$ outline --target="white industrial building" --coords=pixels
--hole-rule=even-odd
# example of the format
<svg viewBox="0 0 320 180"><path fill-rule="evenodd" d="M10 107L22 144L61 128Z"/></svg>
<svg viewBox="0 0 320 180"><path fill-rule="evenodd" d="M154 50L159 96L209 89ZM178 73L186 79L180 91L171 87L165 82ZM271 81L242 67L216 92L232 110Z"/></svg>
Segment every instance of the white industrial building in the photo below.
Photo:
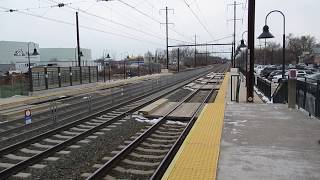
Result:
<svg viewBox="0 0 320 180"><path fill-rule="evenodd" d="M20 69L24 70L28 68L28 47L29 45L30 61L32 66L35 66L40 64L40 55L32 56L35 48L39 54L39 44L32 42L26 42L6 41L0 41L0 72L4 73L10 70Z"/></svg>
<svg viewBox="0 0 320 180"><path fill-rule="evenodd" d="M0 74L3 74L11 70L15 70L25 72L27 72L28 68L28 45L29 47L30 61L31 67L40 66L58 66L63 67L76 66L78 65L77 56L77 48L39 48L39 44L32 42L27 42L5 41L0 41ZM91 50L87 49L81 48L81 54L82 52L81 61L82 66L90 66L95 65L92 59ZM34 51L36 49L38 55L34 55Z"/></svg>
<svg viewBox="0 0 320 180"><path fill-rule="evenodd" d="M79 65L78 64L78 57L77 48L40 48L41 56L41 64L44 65L54 65L62 67L75 66ZM81 64L82 66L86 66L93 65L92 57L90 49L81 48L81 55L82 53L81 60Z"/></svg>

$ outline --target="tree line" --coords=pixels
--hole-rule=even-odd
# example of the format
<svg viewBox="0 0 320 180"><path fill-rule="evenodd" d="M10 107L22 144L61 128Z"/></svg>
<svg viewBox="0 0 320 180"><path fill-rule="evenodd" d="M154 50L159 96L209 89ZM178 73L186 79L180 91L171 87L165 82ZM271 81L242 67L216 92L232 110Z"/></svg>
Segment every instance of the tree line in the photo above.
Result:
<svg viewBox="0 0 320 180"><path fill-rule="evenodd" d="M286 64L298 64L300 59L304 57L304 55L311 55L314 53L314 49L318 47L319 49L320 47L320 43L318 43L315 37L310 35L294 36L293 34L289 34L286 38L286 47L285 51L286 55ZM282 44L271 41L269 42L262 42L264 43L260 47L255 49L255 63L258 64L282 64L282 54L283 50L282 48ZM242 51L236 58L237 60L241 60L245 54L245 51Z"/></svg>

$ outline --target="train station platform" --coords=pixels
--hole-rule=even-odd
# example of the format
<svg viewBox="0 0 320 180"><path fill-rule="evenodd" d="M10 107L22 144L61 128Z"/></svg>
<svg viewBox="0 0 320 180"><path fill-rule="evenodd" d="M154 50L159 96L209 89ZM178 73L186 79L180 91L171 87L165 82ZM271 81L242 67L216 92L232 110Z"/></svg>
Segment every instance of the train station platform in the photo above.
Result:
<svg viewBox="0 0 320 180"><path fill-rule="evenodd" d="M227 91L228 86L229 74L226 74L224 81L223 81L215 100L214 103L208 103L204 108L179 150L163 177L163 179L172 179L176 180L179 179L183 180L188 179L215 179L215 176L217 168L217 164L219 156L220 142L222 131L224 117L225 105L225 99Z"/></svg>
<svg viewBox="0 0 320 180"><path fill-rule="evenodd" d="M162 179L181 179L240 180L255 180L259 179L274 180L282 180L286 179L295 180L316 180L320 179L320 120L313 117L309 117L307 113L299 110L288 109L287 105L281 104L265 104L255 93L255 103L249 104L245 102L245 88L244 83L241 83L239 103L230 101L230 73L225 79L215 102L207 105L203 110L195 124L164 175Z"/></svg>

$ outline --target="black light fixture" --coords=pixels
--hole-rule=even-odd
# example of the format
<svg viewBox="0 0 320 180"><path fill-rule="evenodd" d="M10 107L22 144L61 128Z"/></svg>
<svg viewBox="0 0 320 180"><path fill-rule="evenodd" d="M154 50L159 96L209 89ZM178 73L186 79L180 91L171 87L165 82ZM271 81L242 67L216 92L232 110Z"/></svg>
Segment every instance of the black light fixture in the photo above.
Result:
<svg viewBox="0 0 320 180"><path fill-rule="evenodd" d="M274 36L270 33L268 25L266 25L263 27L263 31L262 34L257 38L260 39L265 39L274 38Z"/></svg>
<svg viewBox="0 0 320 180"><path fill-rule="evenodd" d="M242 38L240 45L239 44L239 48L246 48L247 46Z"/></svg>
<svg viewBox="0 0 320 180"><path fill-rule="evenodd" d="M34 50L32 54L32 56L36 56L40 54L38 53L36 48L34 48Z"/></svg>
<svg viewBox="0 0 320 180"><path fill-rule="evenodd" d="M285 42L286 26L286 19L284 13L278 10L272 10L266 15L265 20L265 26L263 28L263 33L257 38L259 39L263 39L274 38L274 37L269 31L269 27L267 25L267 20L269 15L275 12L280 13L283 17L283 38L282 57L283 55L282 62L282 79L286 78L285 77L285 46Z"/></svg>

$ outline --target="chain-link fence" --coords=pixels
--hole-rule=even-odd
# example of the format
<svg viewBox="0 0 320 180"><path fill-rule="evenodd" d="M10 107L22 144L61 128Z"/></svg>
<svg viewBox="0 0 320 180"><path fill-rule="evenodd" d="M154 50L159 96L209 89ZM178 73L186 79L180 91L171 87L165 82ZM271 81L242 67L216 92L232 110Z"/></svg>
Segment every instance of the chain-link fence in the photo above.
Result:
<svg viewBox="0 0 320 180"><path fill-rule="evenodd" d="M29 86L28 82L28 77L24 74L11 74L13 75L1 76L0 77L0 97L3 98L10 97L16 95L27 95L28 93Z"/></svg>
<svg viewBox="0 0 320 180"><path fill-rule="evenodd" d="M32 68L32 89L33 91L37 91L62 87L70 86L74 85L90 83L99 81L98 80L98 72L97 67L93 66L86 66L82 67L40 67Z"/></svg>
<svg viewBox="0 0 320 180"><path fill-rule="evenodd" d="M16 95L28 95L28 92L45 90L57 88L77 85L97 82L102 81L100 82L111 80L123 79L132 77L137 76L143 76L149 74L161 73L161 64L154 64L140 64L139 66L135 66L120 64L110 66L106 65L99 70L97 66L68 67L35 67L31 69L31 79L28 72L24 74L1 76L0 83L0 98L10 97Z"/></svg>

